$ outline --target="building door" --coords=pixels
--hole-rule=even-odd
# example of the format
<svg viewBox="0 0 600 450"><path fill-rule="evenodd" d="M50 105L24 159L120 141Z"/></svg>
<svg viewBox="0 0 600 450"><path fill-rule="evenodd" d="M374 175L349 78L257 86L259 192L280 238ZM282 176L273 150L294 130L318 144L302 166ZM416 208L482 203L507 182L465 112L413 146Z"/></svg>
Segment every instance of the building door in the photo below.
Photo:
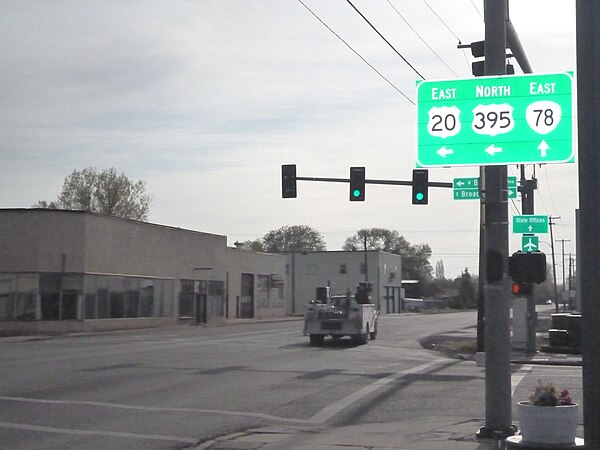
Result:
<svg viewBox="0 0 600 450"><path fill-rule="evenodd" d="M195 314L195 319L196 323L207 323L208 321L207 307L208 289L207 291L208 282L204 280L196 280L194 284Z"/></svg>
<svg viewBox="0 0 600 450"><path fill-rule="evenodd" d="M240 311L240 318L254 318L254 274L241 273L241 288Z"/></svg>
<svg viewBox="0 0 600 450"><path fill-rule="evenodd" d="M208 319L207 314L207 298L206 294L200 293L196 293L195 296L195 303L196 301L195 310L196 315L195 319L196 323L207 323Z"/></svg>

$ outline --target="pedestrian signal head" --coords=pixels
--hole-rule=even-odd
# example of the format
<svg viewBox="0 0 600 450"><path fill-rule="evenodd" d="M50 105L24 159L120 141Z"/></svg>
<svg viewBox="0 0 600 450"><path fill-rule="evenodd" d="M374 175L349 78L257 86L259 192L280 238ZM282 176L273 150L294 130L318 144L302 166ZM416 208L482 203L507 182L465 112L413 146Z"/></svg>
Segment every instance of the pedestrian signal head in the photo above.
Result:
<svg viewBox="0 0 600 450"><path fill-rule="evenodd" d="M533 286L531 283L521 282L513 282L512 285L512 293L516 296L522 296L531 295L533 291Z"/></svg>
<svg viewBox="0 0 600 450"><path fill-rule="evenodd" d="M546 279L546 255L543 253L538 251L534 252L523 252L519 251L514 253L509 259L509 274L515 282L543 283Z"/></svg>

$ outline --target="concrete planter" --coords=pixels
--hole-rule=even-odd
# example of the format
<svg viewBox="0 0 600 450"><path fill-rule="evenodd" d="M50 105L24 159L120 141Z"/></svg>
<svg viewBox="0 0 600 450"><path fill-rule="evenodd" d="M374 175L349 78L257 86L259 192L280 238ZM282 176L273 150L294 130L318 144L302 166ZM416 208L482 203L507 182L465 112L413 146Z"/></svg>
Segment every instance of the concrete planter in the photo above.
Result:
<svg viewBox="0 0 600 450"><path fill-rule="evenodd" d="M517 410L521 434L525 443L554 444L573 444L575 441L578 418L578 405L546 406L537 406L533 405L529 402L519 402L517 406Z"/></svg>

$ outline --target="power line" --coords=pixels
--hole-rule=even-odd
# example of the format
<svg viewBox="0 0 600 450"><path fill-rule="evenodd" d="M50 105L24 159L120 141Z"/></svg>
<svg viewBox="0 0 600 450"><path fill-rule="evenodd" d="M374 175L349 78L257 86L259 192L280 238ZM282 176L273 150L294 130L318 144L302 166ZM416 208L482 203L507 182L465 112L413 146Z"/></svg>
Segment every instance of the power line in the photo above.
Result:
<svg viewBox="0 0 600 450"><path fill-rule="evenodd" d="M461 40L448 25L435 11L429 4L426 0L422 0L425 4L438 19L448 30L457 39L459 44L461 43Z"/></svg>
<svg viewBox="0 0 600 450"><path fill-rule="evenodd" d="M426 0L422 0L425 4L430 10L446 28L457 40L459 45L460 44L462 43L460 38L457 35L448 25L436 12L429 4ZM462 52L466 62L470 68L470 64L465 49L463 49Z"/></svg>
<svg viewBox="0 0 600 450"><path fill-rule="evenodd" d="M478 14L481 18L482 19L484 18L482 13L481 13L479 9L475 4L473 0L469 0L471 1L471 3L475 9Z"/></svg>
<svg viewBox="0 0 600 450"><path fill-rule="evenodd" d="M421 79L426 80L415 67L401 54L398 51L379 31L356 7L350 0L346 0L347 2L370 26L390 47Z"/></svg>
<svg viewBox="0 0 600 450"><path fill-rule="evenodd" d="M398 10L391 2L390 0L387 0L388 3L394 10L402 19L406 24L419 38L434 54L456 77L459 77L457 73L443 60L437 52L433 49L407 20Z"/></svg>
<svg viewBox="0 0 600 450"><path fill-rule="evenodd" d="M396 86L386 77L378 70L371 64L346 41L330 27L313 11L301 0L297 0L303 6L324 26L342 42L354 53L393 88L403 96L407 100L412 104L415 105L415 102L410 98L401 90Z"/></svg>

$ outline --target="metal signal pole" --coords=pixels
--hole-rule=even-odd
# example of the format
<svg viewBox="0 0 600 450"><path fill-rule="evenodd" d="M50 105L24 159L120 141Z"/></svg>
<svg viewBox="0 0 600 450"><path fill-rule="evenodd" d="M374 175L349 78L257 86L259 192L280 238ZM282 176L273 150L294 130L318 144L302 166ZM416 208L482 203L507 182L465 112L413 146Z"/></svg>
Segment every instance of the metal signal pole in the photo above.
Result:
<svg viewBox="0 0 600 450"><path fill-rule="evenodd" d="M600 323L600 303L597 296L600 291L600 235L598 231L600 224L600 176L600 156L597 150L600 145L600 130L598 126L598 118L600 114L600 79L598 75L600 67L600 4L597 0L577 0L576 5L577 83L579 168L579 234L577 242L582 243L581 252L577 254L581 288L580 296L581 300L582 324L581 328L582 336L583 407L585 448L600 449L600 351L600 334L598 330Z"/></svg>
<svg viewBox="0 0 600 450"><path fill-rule="evenodd" d="M504 275L501 280L496 282L486 281L484 293L485 321L485 425L479 432L479 437L506 437L514 434L514 428L512 424L512 404L510 360L511 343L510 334L510 309L508 280ZM507 274L508 248L508 213L507 166L487 166L484 170L483 188L484 193L485 258L501 256L504 262L503 274ZM506 75L506 28L508 20L508 0L485 0L484 5L485 37L485 75Z"/></svg>

